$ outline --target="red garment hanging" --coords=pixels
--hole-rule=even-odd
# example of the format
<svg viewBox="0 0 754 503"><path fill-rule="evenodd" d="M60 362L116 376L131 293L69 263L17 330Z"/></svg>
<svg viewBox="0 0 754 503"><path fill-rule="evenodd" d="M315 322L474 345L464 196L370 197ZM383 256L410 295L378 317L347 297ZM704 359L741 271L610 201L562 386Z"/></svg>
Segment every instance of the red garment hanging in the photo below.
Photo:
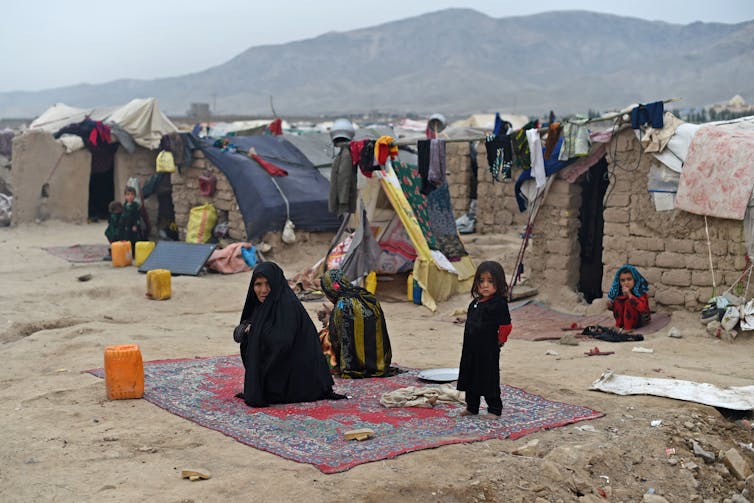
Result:
<svg viewBox="0 0 754 503"><path fill-rule="evenodd" d="M289 174L285 169L281 168L270 162L265 160L257 154L253 148L249 150L248 155L262 167L266 171L272 176L286 176Z"/></svg>
<svg viewBox="0 0 754 503"><path fill-rule="evenodd" d="M279 118L277 118L271 122L268 126L268 129L272 135L281 135L283 134L282 125L282 120Z"/></svg>

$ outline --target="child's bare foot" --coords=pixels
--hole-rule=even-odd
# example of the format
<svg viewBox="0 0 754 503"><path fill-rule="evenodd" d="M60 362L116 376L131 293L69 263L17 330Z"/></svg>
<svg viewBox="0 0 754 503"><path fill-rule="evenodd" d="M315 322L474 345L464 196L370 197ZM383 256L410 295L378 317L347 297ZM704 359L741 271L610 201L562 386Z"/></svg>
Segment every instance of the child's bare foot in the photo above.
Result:
<svg viewBox="0 0 754 503"><path fill-rule="evenodd" d="M466 409L461 412L460 412L459 416L465 416L476 415L470 411Z"/></svg>
<svg viewBox="0 0 754 503"><path fill-rule="evenodd" d="M480 417L490 420L495 420L500 419L500 416L498 415L493 414L489 413L485 413L480 416Z"/></svg>

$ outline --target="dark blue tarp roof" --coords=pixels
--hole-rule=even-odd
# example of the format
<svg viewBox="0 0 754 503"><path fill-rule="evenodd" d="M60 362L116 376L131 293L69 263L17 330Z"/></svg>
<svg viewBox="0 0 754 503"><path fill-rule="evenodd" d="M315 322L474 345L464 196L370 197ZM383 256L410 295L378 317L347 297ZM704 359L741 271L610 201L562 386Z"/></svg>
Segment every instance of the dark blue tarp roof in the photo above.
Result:
<svg viewBox="0 0 754 503"><path fill-rule="evenodd" d="M243 152L253 147L262 158L286 170L289 176L274 177L289 203L291 219L297 230L316 231L336 231L340 223L338 217L328 211L329 183L299 149L281 137L266 135L228 137ZM233 189L246 226L247 239L252 240L260 239L266 232L281 232L286 221L286 204L266 171L244 153L230 153L214 147L208 139L202 142L200 147L207 157L228 179Z"/></svg>

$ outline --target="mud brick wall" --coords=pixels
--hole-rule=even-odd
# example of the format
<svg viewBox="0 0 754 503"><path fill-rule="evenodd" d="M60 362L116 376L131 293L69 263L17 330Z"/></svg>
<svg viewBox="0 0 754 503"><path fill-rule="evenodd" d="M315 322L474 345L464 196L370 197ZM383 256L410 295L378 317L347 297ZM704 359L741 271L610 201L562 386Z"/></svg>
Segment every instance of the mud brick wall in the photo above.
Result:
<svg viewBox="0 0 754 503"><path fill-rule="evenodd" d="M223 173L205 157L201 150L193 150L192 166L177 171L171 175L171 181L173 188L173 200L176 224L179 230L180 239L185 240L188 221L191 208L209 203L214 205L218 213L218 222L225 221L229 222L229 236L232 241L247 241L246 232L243 217L237 204L234 192L229 182ZM217 179L216 192L211 196L204 196L199 193L199 176L213 174Z"/></svg>
<svg viewBox="0 0 754 503"><path fill-rule="evenodd" d="M657 212L647 187L648 172L652 163L658 162L650 155L639 155L640 145L632 131L628 129L616 135L608 149L609 171L615 175L610 182L604 214L605 219L603 253L605 273L603 277L603 290L608 291L616 267L627 262L637 266L650 284L650 293L657 305L696 310L708 300L713 292L704 217L678 210ZM742 221L707 217L712 256L718 295L733 285L745 267L745 246Z"/></svg>
<svg viewBox="0 0 754 503"><path fill-rule="evenodd" d="M580 272L580 246L578 237L580 228L579 211L581 204L581 187L577 184L571 184L564 180L555 178L533 224L533 234L524 262L534 286L546 286L553 289L564 286L574 291L577 291Z"/></svg>
<svg viewBox="0 0 754 503"><path fill-rule="evenodd" d="M513 171L513 179L510 183L494 182L489 172L484 142L479 142L477 149L478 179L477 198L477 213L476 232L483 234L508 232L510 226L517 226L523 231L526 222L527 214L519 212L514 193L514 182L521 170L515 167ZM471 173L468 142L453 142L446 145L447 175L452 206L456 218L465 214L469 206L469 187L471 179Z"/></svg>
<svg viewBox="0 0 754 503"><path fill-rule="evenodd" d="M616 135L607 148L610 178L604 209L602 290L609 291L616 268L627 262L635 265L650 283L649 297L653 308L698 310L713 294L713 284L706 238L704 217L677 210L656 212L651 195L647 190L649 168L656 161L652 155L640 154L639 142L631 130L624 130ZM580 225L581 189L578 183L570 184L561 179L556 179L535 223L533 247L526 259L534 286L564 286L575 291L578 287L580 267L580 248L578 233ZM712 257L718 295L734 284L745 268L745 247L742 222L708 217ZM754 295L754 284L748 296Z"/></svg>

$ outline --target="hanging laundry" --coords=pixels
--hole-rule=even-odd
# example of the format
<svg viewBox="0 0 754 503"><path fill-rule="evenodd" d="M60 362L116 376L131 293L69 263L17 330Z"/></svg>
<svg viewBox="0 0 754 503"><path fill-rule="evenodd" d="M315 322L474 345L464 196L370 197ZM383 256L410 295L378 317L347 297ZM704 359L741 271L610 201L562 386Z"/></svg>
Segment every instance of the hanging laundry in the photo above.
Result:
<svg viewBox="0 0 754 503"><path fill-rule="evenodd" d="M272 176L287 176L288 172L284 169L279 167L274 164L267 161L257 154L254 148L250 148L248 153L249 157L253 159L256 162L266 171Z"/></svg>
<svg viewBox="0 0 754 503"><path fill-rule="evenodd" d="M430 144L430 158L428 178L431 184L433 189L445 183L446 175L446 142L442 139L433 139Z"/></svg>
<svg viewBox="0 0 754 503"><path fill-rule="evenodd" d="M270 134L278 136L283 134L282 125L282 120L279 118L274 119L267 127L267 129Z"/></svg>
<svg viewBox="0 0 754 503"><path fill-rule="evenodd" d="M538 130L534 129L530 129L526 131L527 142L528 141L531 154L531 171L536 183L537 188L544 186L546 182L546 178L544 166L543 150Z"/></svg>
<svg viewBox="0 0 754 503"><path fill-rule="evenodd" d="M647 128L640 142L646 153L660 153L664 150L668 143L675 133L677 128L685 122L677 118L670 112L664 112L663 127L658 129L653 127Z"/></svg>
<svg viewBox="0 0 754 503"><path fill-rule="evenodd" d="M545 144L545 151L544 156L548 158L551 154L561 134L561 126L560 122L551 122L548 127L547 138Z"/></svg>
<svg viewBox="0 0 754 503"><path fill-rule="evenodd" d="M469 196L470 200L477 200L478 176L478 163L477 158L478 154L477 149L476 142L472 141L468 143L469 147L470 173L471 177L469 189Z"/></svg>
<svg viewBox="0 0 754 503"><path fill-rule="evenodd" d="M561 137L555 147L550 157L544 159L544 163L545 175L548 177L557 172L569 164L568 162L560 161L558 157L564 139ZM523 182L533 178L530 168L526 170L522 171L515 184L514 191L517 203L520 211L523 212L526 210L528 203L526 198L523 194L521 188Z"/></svg>
<svg viewBox="0 0 754 503"><path fill-rule="evenodd" d="M361 140L353 140L349 143L349 147L351 155L351 161L354 166L358 165L360 160L362 151L365 145L369 140L365 139Z"/></svg>
<svg viewBox="0 0 754 503"><path fill-rule="evenodd" d="M356 209L357 195L357 172L352 162L349 143L346 139L345 141L336 141L335 146L340 149L333 162L330 178L330 189L328 205L330 212L338 215L342 215L346 213L354 213Z"/></svg>
<svg viewBox="0 0 754 503"><path fill-rule="evenodd" d="M501 171L505 172L506 168L509 172L513 157L513 150L511 136L507 135L498 136L492 135L488 135L485 140L486 155L490 173L494 182L499 182Z"/></svg>
<svg viewBox="0 0 754 503"><path fill-rule="evenodd" d="M662 129L663 125L664 104L662 101L658 101L647 104L640 104L631 110L631 124L633 129L638 129L643 125L649 123L652 127Z"/></svg>
<svg viewBox="0 0 754 503"><path fill-rule="evenodd" d="M527 169L530 167L530 155L528 141L526 137L526 130L539 127L538 121L530 121L517 131L511 134L511 139L514 153L517 159L519 164L522 168Z"/></svg>
<svg viewBox="0 0 754 503"><path fill-rule="evenodd" d="M95 121L94 126L92 130L89 135L89 140L92 145L97 146L108 144L111 142L110 128L102 123L101 121Z"/></svg>
<svg viewBox="0 0 754 503"><path fill-rule="evenodd" d="M394 138L387 136L382 136L376 141L375 145L374 156L380 166L384 165L389 156L391 160L397 159L398 151L398 147L392 144Z"/></svg>
<svg viewBox="0 0 754 503"><path fill-rule="evenodd" d="M360 170L364 176L371 178L374 171L379 170L380 166L375 164L374 159L374 154L375 150L374 146L375 142L372 140L366 140L360 154L358 165Z"/></svg>
<svg viewBox="0 0 754 503"><path fill-rule="evenodd" d="M591 142L589 130L585 125L567 122L563 125L562 134L563 140L563 145L560 150L559 161L568 161L570 158L588 156L591 146Z"/></svg>
<svg viewBox="0 0 754 503"><path fill-rule="evenodd" d="M420 193L427 195L432 189L429 180L429 170L431 150L431 140L417 140L417 168L419 176L421 180L420 189Z"/></svg>
<svg viewBox="0 0 754 503"><path fill-rule="evenodd" d="M510 134L510 130L512 127L511 123L502 119L499 113L496 113L493 130L493 135L497 136L506 135Z"/></svg>

